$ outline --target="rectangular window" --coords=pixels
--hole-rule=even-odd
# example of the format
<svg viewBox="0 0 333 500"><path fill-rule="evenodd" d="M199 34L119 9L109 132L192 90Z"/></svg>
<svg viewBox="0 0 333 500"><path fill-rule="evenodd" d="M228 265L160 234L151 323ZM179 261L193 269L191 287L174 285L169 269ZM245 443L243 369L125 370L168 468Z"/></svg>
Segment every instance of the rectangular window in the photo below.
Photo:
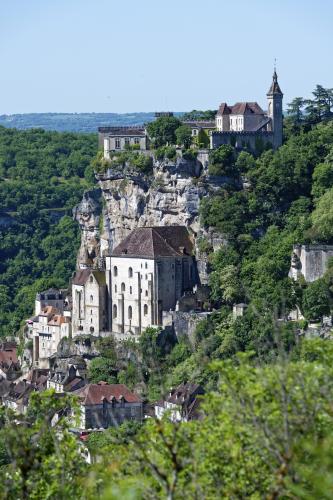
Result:
<svg viewBox="0 0 333 500"><path fill-rule="evenodd" d="M116 138L115 141L115 147L116 149L120 149L120 138Z"/></svg>
<svg viewBox="0 0 333 500"><path fill-rule="evenodd" d="M125 139L125 145L129 146L128 145L130 144L130 140L127 136Z"/></svg>
<svg viewBox="0 0 333 500"><path fill-rule="evenodd" d="M134 144L140 144L140 138L135 137L134 140Z"/></svg>

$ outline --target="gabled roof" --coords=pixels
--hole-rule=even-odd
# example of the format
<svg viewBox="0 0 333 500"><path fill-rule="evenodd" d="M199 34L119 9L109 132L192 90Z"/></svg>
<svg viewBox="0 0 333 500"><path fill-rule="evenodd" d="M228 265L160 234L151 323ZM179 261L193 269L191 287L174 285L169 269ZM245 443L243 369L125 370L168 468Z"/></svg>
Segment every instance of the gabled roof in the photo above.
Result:
<svg viewBox="0 0 333 500"><path fill-rule="evenodd" d="M175 389L171 389L169 394L163 400L177 405L183 406L188 405L193 401L193 397L199 394L203 394L204 392L203 388L199 384L189 383L182 383Z"/></svg>
<svg viewBox="0 0 333 500"><path fill-rule="evenodd" d="M81 401L83 405L94 405L101 404L104 398L109 402L112 402L113 398L119 402L123 397L124 402L133 403L139 403L141 402L140 398L133 393L123 384L108 384L104 382L101 382L97 384L89 384L82 388L73 392L78 396Z"/></svg>
<svg viewBox="0 0 333 500"><path fill-rule="evenodd" d="M111 256L138 257L150 258L161 257L179 257L185 255L191 255L193 251L193 244L189 237L188 231L185 226L164 226L162 227L148 227L138 228L132 231L113 251Z"/></svg>
<svg viewBox="0 0 333 500"><path fill-rule="evenodd" d="M231 107L231 114L237 115L252 114L264 114L264 112L258 104L257 102L239 102L237 103Z"/></svg>
<svg viewBox="0 0 333 500"><path fill-rule="evenodd" d="M217 114L219 115L223 115L230 114L231 112L231 107L228 106L227 103L221 103L218 110Z"/></svg>
<svg viewBox="0 0 333 500"><path fill-rule="evenodd" d="M72 283L76 285L84 285L87 281L90 275L93 274L99 285L105 285L106 283L105 273L101 271L94 270L88 269L85 269L81 270L77 270L73 278Z"/></svg>

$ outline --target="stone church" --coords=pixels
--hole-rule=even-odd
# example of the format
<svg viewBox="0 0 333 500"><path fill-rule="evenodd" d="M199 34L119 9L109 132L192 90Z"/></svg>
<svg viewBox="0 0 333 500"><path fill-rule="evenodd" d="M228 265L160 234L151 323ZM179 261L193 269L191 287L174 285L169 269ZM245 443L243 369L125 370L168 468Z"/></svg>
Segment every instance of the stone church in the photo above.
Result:
<svg viewBox="0 0 333 500"><path fill-rule="evenodd" d="M186 292L191 292L198 283L197 267L193 253L193 243L185 226L164 226L162 227L142 227L134 229L109 255L105 255L105 270L87 269L78 269L72 280L72 291L73 309L72 313L73 329L73 336L83 334L105 335L111 331L118 339L137 338L147 326L162 326L163 311L175 310L177 303Z"/></svg>
<svg viewBox="0 0 333 500"><path fill-rule="evenodd" d="M111 301L111 330L119 336L138 335L147 327L153 325L162 325L162 312L175 309L177 302L186 291L191 291L197 282L197 275L193 252L193 244L185 226L165 226L163 227L144 227L135 229L115 248L110 256L106 258L107 278L109 294Z"/></svg>

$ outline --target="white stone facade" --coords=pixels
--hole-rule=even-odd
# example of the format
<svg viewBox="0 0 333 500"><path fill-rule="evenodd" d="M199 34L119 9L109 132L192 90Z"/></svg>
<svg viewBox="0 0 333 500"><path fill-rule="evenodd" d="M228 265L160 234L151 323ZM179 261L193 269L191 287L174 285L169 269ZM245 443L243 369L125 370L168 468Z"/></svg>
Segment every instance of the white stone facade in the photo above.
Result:
<svg viewBox="0 0 333 500"><path fill-rule="evenodd" d="M107 319L108 315L107 292L105 281L105 272L86 269L77 271L72 283L72 292L73 308L72 312L73 332L73 336L80 334L94 334L98 335L101 331L107 331Z"/></svg>
<svg viewBox="0 0 333 500"><path fill-rule="evenodd" d="M48 368L48 358L57 352L57 348L61 339L71 337L71 323L69 318L62 315L52 307L48 306L36 317L33 320L32 330L33 340L33 359L34 365L43 368Z"/></svg>

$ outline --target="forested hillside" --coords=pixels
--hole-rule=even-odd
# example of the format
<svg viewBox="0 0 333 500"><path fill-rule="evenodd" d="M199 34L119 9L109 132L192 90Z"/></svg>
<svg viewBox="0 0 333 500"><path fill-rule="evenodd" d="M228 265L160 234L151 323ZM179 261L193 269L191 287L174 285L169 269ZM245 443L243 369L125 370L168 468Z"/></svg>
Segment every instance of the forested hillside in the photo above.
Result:
<svg viewBox="0 0 333 500"><path fill-rule="evenodd" d="M48 132L41 130L20 131L0 127L0 335L14 334L22 320L31 313L35 292L51 285L66 287L70 276L74 269L76 252L79 245L79 233L77 225L72 220L72 208L80 199L84 190L94 181L93 172L90 163L97 150L97 135Z"/></svg>
<svg viewBox="0 0 333 500"><path fill-rule="evenodd" d="M305 105L302 99L292 103L289 116L285 121L285 143L278 151L266 150L254 155L225 145L210 153L209 175L229 180L202 200L200 210L202 225L219 233L227 243L214 253L208 239L200 241L200 248L208 255L213 313L198 324L193 338L184 337L178 341L161 337L156 329L148 327L137 342L123 342L120 349L111 337L99 339L97 345L100 355L89 364L88 375L90 382L123 383L139 392L146 403L152 403L183 381L201 384L206 391L198 421L172 423L167 419L145 419L142 424L128 422L116 428L90 434L84 444L98 460L90 466L84 461L81 446L69 429L67 420L61 417L55 428L50 427L50 414L75 405L71 395L56 399L52 391L33 394L28 412L19 427L10 412L0 411L0 494L5 498L104 498L108 499L277 498L332 498L333 476L332 437L333 351L332 340L304 339L306 324L332 312L333 268L331 264L323 278L312 283L294 282L287 277L293 243L333 243L333 125L329 94L318 87L314 99ZM96 137L35 131L20 132L1 129L1 202L8 226L2 226L0 276L2 333L12 333L31 306L36 290L50 285L65 286L73 268L79 233L70 217L71 208L94 178L90 163L96 152ZM295 323L287 320L289 313L297 304L306 319ZM247 303L245 315L236 319L232 316L232 303ZM69 214L52 223L53 213L59 210Z"/></svg>

